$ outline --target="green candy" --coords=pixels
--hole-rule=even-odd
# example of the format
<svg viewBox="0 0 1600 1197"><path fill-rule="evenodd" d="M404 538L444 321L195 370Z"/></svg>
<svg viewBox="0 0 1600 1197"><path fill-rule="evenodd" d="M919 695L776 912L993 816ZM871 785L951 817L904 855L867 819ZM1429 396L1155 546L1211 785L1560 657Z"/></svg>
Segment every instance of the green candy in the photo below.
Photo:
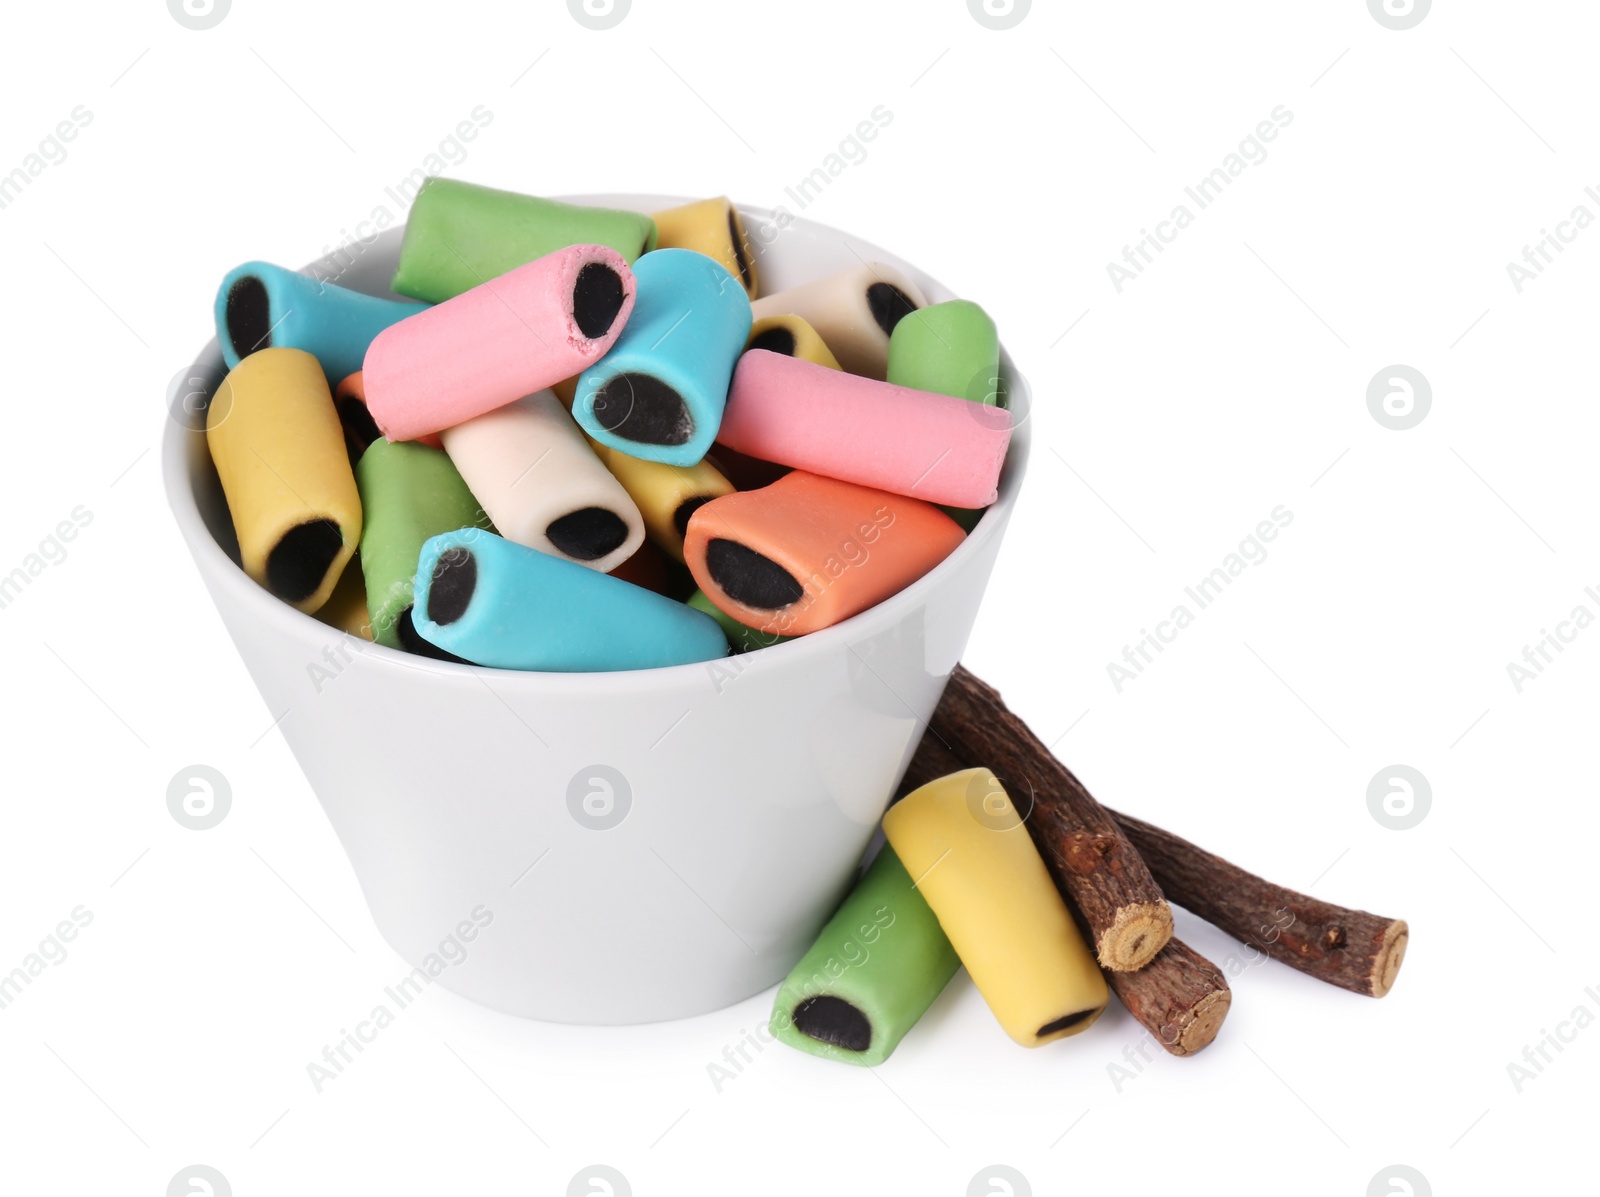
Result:
<svg viewBox="0 0 1600 1197"><path fill-rule="evenodd" d="M999 342L995 324L980 306L962 299L931 305L908 314L896 324L889 341L887 379L892 384L969 399L987 405L996 405L1000 393Z"/></svg>
<svg viewBox="0 0 1600 1197"><path fill-rule="evenodd" d="M697 589L686 601L688 605L709 615L721 626L732 648L737 652L748 652L791 640L795 637L763 632L749 627L739 622L715 606L702 590Z"/></svg>
<svg viewBox="0 0 1600 1197"><path fill-rule="evenodd" d="M414 442L391 442L380 437L365 451L354 469L364 517L360 548L372 633L378 644L415 651L422 642L412 629L410 611L418 560L423 544L435 535L468 527L491 528L489 521L446 453Z"/></svg>
<svg viewBox="0 0 1600 1197"><path fill-rule="evenodd" d="M961 965L955 951L897 855L887 844L777 992L770 1029L775 1038L800 1050L842 1062L871 1066L884 1061L937 997Z"/></svg>
<svg viewBox="0 0 1600 1197"><path fill-rule="evenodd" d="M1004 406L997 331L994 322L980 306L969 301L957 300L923 307L900 320L891 335L888 352L887 382L901 386L964 398L983 404ZM968 533L982 516L982 510L942 507Z"/></svg>
<svg viewBox="0 0 1600 1197"><path fill-rule="evenodd" d="M598 244L614 248L630 265L643 253L656 248L657 230L649 214L569 204L434 176L421 186L409 214L392 288L396 293L438 304L517 267L573 244Z"/></svg>

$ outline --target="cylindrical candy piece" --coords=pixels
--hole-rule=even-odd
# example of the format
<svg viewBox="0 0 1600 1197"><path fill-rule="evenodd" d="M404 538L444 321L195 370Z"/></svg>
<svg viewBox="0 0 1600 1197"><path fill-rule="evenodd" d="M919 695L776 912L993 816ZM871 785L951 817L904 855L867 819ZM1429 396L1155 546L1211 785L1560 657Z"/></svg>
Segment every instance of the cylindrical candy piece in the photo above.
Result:
<svg viewBox="0 0 1600 1197"><path fill-rule="evenodd" d="M413 626L412 605L418 558L423 544L439 533L470 527L489 528L489 520L450 459L441 451L413 442L391 442L381 438L369 447L355 468L365 515L360 558L365 581L373 640L383 645L431 655L432 646L417 637Z"/></svg>
<svg viewBox="0 0 1600 1197"><path fill-rule="evenodd" d="M652 214L657 228L659 249L678 248L699 252L716 260L740 283L752 300L759 292L757 270L749 239L738 211L725 196L682 205Z"/></svg>
<svg viewBox="0 0 1600 1197"><path fill-rule="evenodd" d="M750 329L750 300L730 273L710 258L688 250L662 249L641 257L636 265L637 301L624 329L604 358L583 370L571 411L590 437L633 456L685 467L700 461L715 438L727 396L729 380Z"/></svg>
<svg viewBox="0 0 1600 1197"><path fill-rule="evenodd" d="M684 555L697 584L715 605L739 622L766 634L802 635L838 623L900 591L932 569L961 543L965 533L932 504L796 470L763 489L726 495L699 508L689 520Z"/></svg>
<svg viewBox="0 0 1600 1197"><path fill-rule="evenodd" d="M215 324L225 363L231 368L251 352L270 347L297 348L311 353L320 361L331 385L361 368L367 348L378 332L426 308L425 304L370 296L258 260L237 267L225 276L214 301Z"/></svg>
<svg viewBox="0 0 1600 1197"><path fill-rule="evenodd" d="M641 213L574 205L435 176L424 182L409 211L398 264L390 289L398 293L438 304L515 268L571 245L609 246L629 264L657 244L653 218Z"/></svg>
<svg viewBox="0 0 1600 1197"><path fill-rule="evenodd" d="M944 395L898 387L764 350L750 350L738 362L717 442L753 457L932 502L968 507L987 506L997 498L999 478L1012 432L1011 412Z"/></svg>
<svg viewBox="0 0 1600 1197"><path fill-rule="evenodd" d="M335 408L343 430L348 455L353 466L357 463L370 445L383 437L367 408L362 373L357 369L339 381L333 391Z"/></svg>
<svg viewBox="0 0 1600 1197"><path fill-rule="evenodd" d="M837 370L842 368L820 335L804 318L794 314L783 314L763 317L753 321L750 335L747 340L746 349L763 349L808 361Z"/></svg>
<svg viewBox="0 0 1600 1197"><path fill-rule="evenodd" d="M1101 1014L1109 999L1106 980L1066 907L1011 800L988 769L969 769L940 778L915 790L888 810L882 828L1002 1027L1020 1045L1032 1047L1084 1030Z"/></svg>
<svg viewBox="0 0 1600 1197"><path fill-rule="evenodd" d="M457 425L581 371L612 348L634 308L634 276L619 254L605 246L579 245L548 254L390 327L373 339L362 368L368 407L379 429L391 440L410 440Z"/></svg>
<svg viewBox="0 0 1600 1197"><path fill-rule="evenodd" d="M721 626L731 648L737 653L754 651L793 639L794 637L760 631L742 624L716 606L706 595L703 590L696 589L686 601L688 605L709 615Z"/></svg>
<svg viewBox="0 0 1600 1197"><path fill-rule="evenodd" d="M994 322L980 306L969 301L959 300L926 306L898 323L890 337L886 381L900 386L959 397L982 404L996 405L1001 391L999 338Z"/></svg>
<svg viewBox="0 0 1600 1197"><path fill-rule="evenodd" d="M369 642L374 640L368 609L359 550L344 570L326 602L315 614L316 619L351 636Z"/></svg>
<svg viewBox="0 0 1600 1197"><path fill-rule="evenodd" d="M443 432L444 448L499 532L511 541L608 573L639 549L646 531L638 509L629 494L595 454L570 415L547 388Z"/></svg>
<svg viewBox="0 0 1600 1197"><path fill-rule="evenodd" d="M362 507L323 367L311 353L291 348L267 348L249 355L224 378L207 411L207 442L223 488L239 544L242 567L251 578L303 612L313 613L326 601L358 545L362 530Z"/></svg>
<svg viewBox="0 0 1600 1197"><path fill-rule="evenodd" d="M981 307L969 301L957 300L925 307L899 323L890 338L887 379L891 384L960 397L989 406L1000 404L1003 387L999 362L1000 347L995 323ZM951 507L946 511L965 529L970 532L982 515L981 509Z"/></svg>
<svg viewBox="0 0 1600 1197"><path fill-rule="evenodd" d="M418 565L415 614L417 632L436 646L471 663L499 668L567 672L592 672L654 668L712 660L726 655L729 646L715 620L681 603L610 576L478 530L464 530L435 537L424 546Z"/></svg>
<svg viewBox="0 0 1600 1197"><path fill-rule="evenodd" d="M960 967L959 958L935 916L891 846L886 845L776 993L770 1028L775 1038L801 1050L830 1059L867 1066L881 1064L926 1011Z"/></svg>
<svg viewBox="0 0 1600 1197"><path fill-rule="evenodd" d="M592 441L595 453L636 504L649 538L676 561L684 561L683 541L689 519L698 508L713 499L733 492L734 487L711 463L703 461L684 468L641 459Z"/></svg>
<svg viewBox="0 0 1600 1197"><path fill-rule="evenodd" d="M752 307L754 319L786 314L800 315L814 328L846 371L880 380L885 378L889 338L900 320L912 311L927 305L923 293L907 275L888 264L872 261L757 300Z"/></svg>

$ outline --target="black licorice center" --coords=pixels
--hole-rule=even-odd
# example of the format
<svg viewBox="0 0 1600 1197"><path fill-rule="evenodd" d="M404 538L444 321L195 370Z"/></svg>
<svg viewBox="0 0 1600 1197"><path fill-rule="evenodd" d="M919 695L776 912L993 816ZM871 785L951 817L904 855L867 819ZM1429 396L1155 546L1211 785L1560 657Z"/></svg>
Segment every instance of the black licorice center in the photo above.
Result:
<svg viewBox="0 0 1600 1197"><path fill-rule="evenodd" d="M615 512L599 507L587 507L567 514L551 522L546 529L546 535L553 545L568 556L584 561L591 561L606 556L626 541L629 527Z"/></svg>
<svg viewBox="0 0 1600 1197"><path fill-rule="evenodd" d="M689 521L696 511L710 501L711 496L703 495L695 495L686 499L678 505L673 514L673 522L679 536L686 536Z"/></svg>
<svg viewBox="0 0 1600 1197"><path fill-rule="evenodd" d="M746 290L750 291L750 265L746 250L745 241L736 210L730 204L728 210L728 229L739 280Z"/></svg>
<svg viewBox="0 0 1600 1197"><path fill-rule="evenodd" d="M863 1052L871 1046L871 1024L860 1009L838 997L827 995L819 995L805 999L794 1011L793 1020L795 1027L809 1037L850 1051Z"/></svg>
<svg viewBox="0 0 1600 1197"><path fill-rule="evenodd" d="M803 585L790 573L771 559L737 542L713 537L706 546L706 565L712 579L733 600L746 606L764 610L777 610L790 606L804 595Z"/></svg>
<svg viewBox="0 0 1600 1197"><path fill-rule="evenodd" d="M794 333L788 328L781 326L775 326L765 330L750 340L747 349L760 349L778 353L788 356L795 356L797 343Z"/></svg>
<svg viewBox="0 0 1600 1197"><path fill-rule="evenodd" d="M610 329L623 305L625 291L622 280L613 269L603 263L590 261L581 268L574 283L572 299L574 319L584 336L592 339L605 335Z"/></svg>
<svg viewBox="0 0 1600 1197"><path fill-rule="evenodd" d="M276 595L289 603L299 603L312 596L321 586L329 568L343 548L343 537L339 524L327 519L318 519L291 528L270 552L266 564L268 587Z"/></svg>
<svg viewBox="0 0 1600 1197"><path fill-rule="evenodd" d="M337 401L337 410L347 441L364 450L382 436L366 404L353 396L344 396Z"/></svg>
<svg viewBox="0 0 1600 1197"><path fill-rule="evenodd" d="M1039 1028L1037 1035L1041 1038L1059 1031L1064 1030L1090 1019L1096 1012L1093 1008L1062 1017Z"/></svg>
<svg viewBox="0 0 1600 1197"><path fill-rule="evenodd" d="M694 429L694 423L684 399L675 389L651 375L629 371L616 376L604 384L595 395L592 404L592 414L601 427L627 440L653 445L680 445L689 442Z"/></svg>
<svg viewBox="0 0 1600 1197"><path fill-rule="evenodd" d="M255 275L247 275L236 280L229 290L225 305L225 318L229 339L235 352L241 359L258 350L271 346L271 303L265 284Z"/></svg>
<svg viewBox="0 0 1600 1197"><path fill-rule="evenodd" d="M437 559L431 578L428 599L427 618L438 625L447 625L456 621L465 613L476 587L476 560L465 548L448 549Z"/></svg>
<svg viewBox="0 0 1600 1197"><path fill-rule="evenodd" d="M878 282L868 286L867 299L873 318L886 335L892 334L899 321L915 309L915 305L900 289L889 283Z"/></svg>
<svg viewBox="0 0 1600 1197"><path fill-rule="evenodd" d="M408 652L434 659L467 664L472 663L433 644L422 637L415 628L413 615L414 607L408 605L401 614L396 622L396 634L403 648Z"/></svg>

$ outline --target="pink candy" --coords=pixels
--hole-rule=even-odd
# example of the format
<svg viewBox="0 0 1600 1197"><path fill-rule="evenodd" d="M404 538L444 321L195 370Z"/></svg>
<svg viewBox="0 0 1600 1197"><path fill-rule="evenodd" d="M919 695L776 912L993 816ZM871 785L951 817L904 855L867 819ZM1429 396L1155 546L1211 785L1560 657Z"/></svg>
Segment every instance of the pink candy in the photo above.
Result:
<svg viewBox="0 0 1600 1197"><path fill-rule="evenodd" d="M565 248L517 268L387 328L372 341L364 359L363 376L368 408L379 429L391 440L412 440L462 423L576 375L607 353L626 323L636 301L634 276L621 255L605 246L582 245Z"/></svg>
<svg viewBox="0 0 1600 1197"><path fill-rule="evenodd" d="M915 390L835 370L797 358L759 349L746 352L737 365L717 441L739 453L814 473L936 503L976 509L993 503L1013 427L1010 411L951 396Z"/></svg>

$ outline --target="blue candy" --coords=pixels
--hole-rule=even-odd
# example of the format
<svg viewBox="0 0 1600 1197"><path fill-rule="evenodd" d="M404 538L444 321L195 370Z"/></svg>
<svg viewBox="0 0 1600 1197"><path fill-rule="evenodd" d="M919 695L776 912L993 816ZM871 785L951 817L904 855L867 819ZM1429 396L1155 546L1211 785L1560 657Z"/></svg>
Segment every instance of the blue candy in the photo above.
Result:
<svg viewBox="0 0 1600 1197"><path fill-rule="evenodd" d="M412 614L415 629L426 641L470 663L500 668L560 672L596 672L653 668L711 660L727 655L728 643L717 622L702 612L625 581L515 543L485 531L469 528L434 536L421 548Z"/></svg>
<svg viewBox="0 0 1600 1197"><path fill-rule="evenodd" d="M392 300L363 294L264 262L249 262L235 268L223 279L213 307L216 327L225 362L230 369L251 352L271 346L300 349L318 357L332 385L360 369L368 346L380 331L430 306L422 303Z"/></svg>
<svg viewBox="0 0 1600 1197"><path fill-rule="evenodd" d="M733 369L746 343L752 322L750 301L742 285L719 262L691 250L663 249L643 254L634 265L637 299L628 323L608 353L580 375L572 414L593 439L631 456L686 468L699 462L711 446L719 427Z"/></svg>

